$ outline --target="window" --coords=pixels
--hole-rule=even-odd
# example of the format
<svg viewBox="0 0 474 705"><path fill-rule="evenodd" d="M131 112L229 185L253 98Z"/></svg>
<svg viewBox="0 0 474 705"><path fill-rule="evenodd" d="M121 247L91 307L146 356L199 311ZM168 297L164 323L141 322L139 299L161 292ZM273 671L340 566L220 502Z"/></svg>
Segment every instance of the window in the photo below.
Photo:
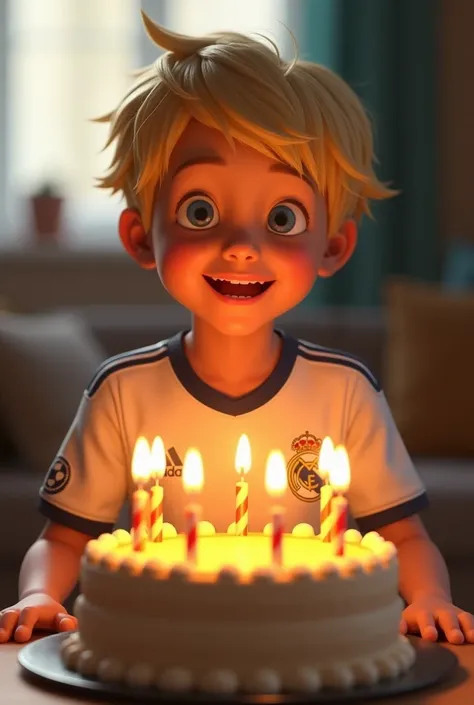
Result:
<svg viewBox="0 0 474 705"><path fill-rule="evenodd" d="M94 179L108 167L111 151L102 152L108 126L90 123L90 119L111 110L131 83L130 71L155 59L158 51L146 37L141 26L140 5L156 20L163 22L173 30L193 34L229 28L237 31L270 33L285 54L290 38L285 28L287 0L142 0L14 0L7 0L7 16L0 19L0 99L8 108L5 124L0 121L0 211L5 210L0 231L0 245L19 239L20 234L28 231L25 200L31 192L48 182L56 183L65 195L68 237L75 246L113 246L117 244L116 224L121 205L120 199L94 188Z"/></svg>

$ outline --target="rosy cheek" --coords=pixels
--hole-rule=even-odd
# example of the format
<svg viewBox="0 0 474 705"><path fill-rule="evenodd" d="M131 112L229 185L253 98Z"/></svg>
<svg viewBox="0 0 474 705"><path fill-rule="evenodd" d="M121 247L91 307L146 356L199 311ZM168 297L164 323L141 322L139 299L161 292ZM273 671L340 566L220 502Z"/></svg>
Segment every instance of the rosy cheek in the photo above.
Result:
<svg viewBox="0 0 474 705"><path fill-rule="evenodd" d="M178 274L182 275L187 271L189 271L189 267L193 260L192 251L193 249L183 243L164 243L160 249L158 268L161 275L165 282L170 282Z"/></svg>
<svg viewBox="0 0 474 705"><path fill-rule="evenodd" d="M281 261L283 275L286 280L292 282L293 286L299 289L305 289L309 286L312 286L317 273L317 258L316 253L308 250L308 248L294 248L288 250L286 254Z"/></svg>

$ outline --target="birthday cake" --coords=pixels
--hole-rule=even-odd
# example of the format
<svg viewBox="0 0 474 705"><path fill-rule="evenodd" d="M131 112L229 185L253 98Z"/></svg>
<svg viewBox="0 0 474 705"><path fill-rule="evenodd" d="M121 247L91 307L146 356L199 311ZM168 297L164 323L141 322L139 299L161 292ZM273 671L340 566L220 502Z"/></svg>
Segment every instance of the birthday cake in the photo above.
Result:
<svg viewBox="0 0 474 705"><path fill-rule="evenodd" d="M167 691L229 693L315 692L325 687L347 689L389 678L395 678L410 668L416 655L412 646L398 631L402 606L398 593L398 565L396 547L373 532L363 537L352 529L344 534L344 555L335 555L330 543L321 542L308 525L298 525L291 534L285 534L281 567L271 561L271 538L264 533L245 536L218 534L206 523L200 526L197 558L195 564L186 563L186 537L168 528L161 543L147 542L143 551L134 551L130 535L122 529L89 542L82 561L81 592L74 607L80 628L61 643L64 665L86 677Z"/></svg>

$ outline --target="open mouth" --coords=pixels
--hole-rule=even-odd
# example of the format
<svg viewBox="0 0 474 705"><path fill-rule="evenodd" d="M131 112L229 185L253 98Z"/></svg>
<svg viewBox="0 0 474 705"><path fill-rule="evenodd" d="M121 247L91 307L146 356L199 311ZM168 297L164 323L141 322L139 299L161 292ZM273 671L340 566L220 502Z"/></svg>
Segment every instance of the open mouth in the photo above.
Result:
<svg viewBox="0 0 474 705"><path fill-rule="evenodd" d="M263 294L275 281L243 281L222 279L204 275L204 278L211 287L218 293L224 296L236 299L251 299Z"/></svg>

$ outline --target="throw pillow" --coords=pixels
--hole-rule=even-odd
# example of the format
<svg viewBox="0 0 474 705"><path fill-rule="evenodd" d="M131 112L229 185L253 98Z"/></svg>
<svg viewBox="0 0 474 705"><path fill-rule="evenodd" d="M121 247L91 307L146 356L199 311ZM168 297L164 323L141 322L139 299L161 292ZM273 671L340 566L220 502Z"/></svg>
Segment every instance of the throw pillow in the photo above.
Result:
<svg viewBox="0 0 474 705"><path fill-rule="evenodd" d="M408 281L394 281L387 287L387 311L388 323L384 383L387 396L395 420L408 449L412 454L434 456L474 456L474 293L457 294L445 292L438 286Z"/></svg>
<svg viewBox="0 0 474 705"><path fill-rule="evenodd" d="M34 469L42 473L46 472L73 420L84 390L97 368L106 356L89 331L86 324L79 316L66 314L32 315L13 315L0 313L0 415L3 426L16 447L19 457Z"/></svg>

